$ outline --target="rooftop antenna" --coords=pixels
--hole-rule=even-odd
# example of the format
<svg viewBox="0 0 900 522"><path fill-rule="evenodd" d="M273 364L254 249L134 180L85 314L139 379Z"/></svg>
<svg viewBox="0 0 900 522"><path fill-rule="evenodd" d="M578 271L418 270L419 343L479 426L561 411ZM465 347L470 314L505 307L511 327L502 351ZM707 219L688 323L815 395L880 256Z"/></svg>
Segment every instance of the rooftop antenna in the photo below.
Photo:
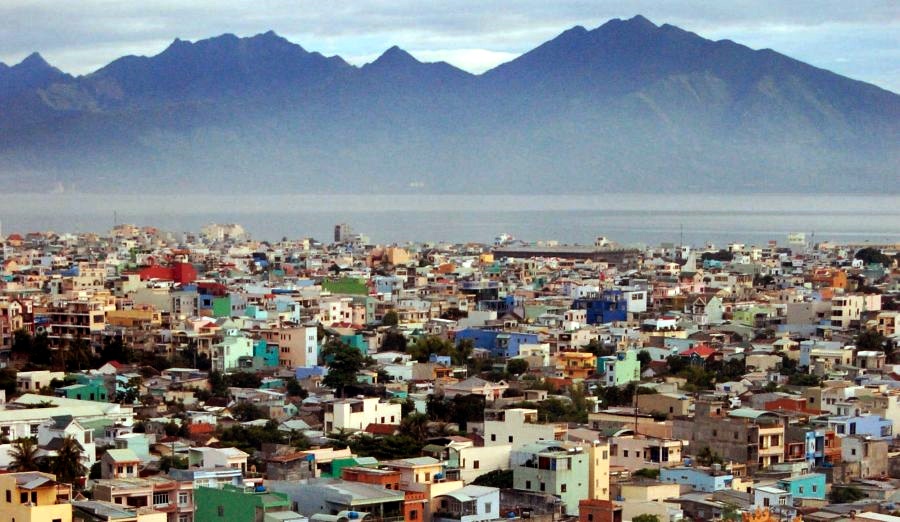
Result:
<svg viewBox="0 0 900 522"><path fill-rule="evenodd" d="M679 261L682 258L683 254L684 239L683 236L683 223L681 223L680 226L680 235L679 248L678 257Z"/></svg>

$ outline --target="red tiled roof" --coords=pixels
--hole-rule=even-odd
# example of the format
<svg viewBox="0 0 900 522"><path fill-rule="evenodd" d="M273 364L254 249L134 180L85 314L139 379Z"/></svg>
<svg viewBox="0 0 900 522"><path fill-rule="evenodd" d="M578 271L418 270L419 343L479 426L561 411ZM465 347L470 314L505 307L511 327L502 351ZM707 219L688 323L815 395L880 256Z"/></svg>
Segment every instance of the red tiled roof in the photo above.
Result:
<svg viewBox="0 0 900 522"><path fill-rule="evenodd" d="M716 350L707 346L698 345L683 351L679 353L680 356L685 357L689 357L696 354L700 357L705 359L714 354Z"/></svg>
<svg viewBox="0 0 900 522"><path fill-rule="evenodd" d="M398 431L399 426L395 425L375 423L371 423L365 428L365 432L376 435L392 435Z"/></svg>
<svg viewBox="0 0 900 522"><path fill-rule="evenodd" d="M190 435L195 435L206 434L215 432L215 425L208 423L193 423L188 425L188 430Z"/></svg>

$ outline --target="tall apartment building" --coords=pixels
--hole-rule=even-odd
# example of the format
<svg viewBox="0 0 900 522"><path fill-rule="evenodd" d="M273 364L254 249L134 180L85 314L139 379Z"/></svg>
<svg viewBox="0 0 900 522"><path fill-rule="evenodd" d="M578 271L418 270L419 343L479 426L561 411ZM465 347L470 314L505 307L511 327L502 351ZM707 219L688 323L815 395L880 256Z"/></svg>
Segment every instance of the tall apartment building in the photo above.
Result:
<svg viewBox="0 0 900 522"><path fill-rule="evenodd" d="M279 366L290 368L310 367L318 365L319 350L317 326L298 326L296 327L288 327L254 330L254 334L265 340L268 345L277 347L279 362Z"/></svg>

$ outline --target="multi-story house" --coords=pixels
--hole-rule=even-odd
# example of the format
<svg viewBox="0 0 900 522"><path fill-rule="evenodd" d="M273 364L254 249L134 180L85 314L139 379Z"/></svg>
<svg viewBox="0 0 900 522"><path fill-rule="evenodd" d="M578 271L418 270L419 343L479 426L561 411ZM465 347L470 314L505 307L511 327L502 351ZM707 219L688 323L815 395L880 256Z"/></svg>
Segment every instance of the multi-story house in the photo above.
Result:
<svg viewBox="0 0 900 522"><path fill-rule="evenodd" d="M744 466L751 472L783 461L785 449L784 422L776 413L748 408L739 408L728 412L723 401L704 397L696 401L694 418L675 418L674 423L675 438L689 440L692 452L695 456L706 449L719 456L726 462L733 462Z"/></svg>
<svg viewBox="0 0 900 522"><path fill-rule="evenodd" d="M269 346L277 347L279 366L290 368L306 368L318 365L319 352L317 328L304 326L290 327L283 326L278 328L254 330L254 332L267 342Z"/></svg>
<svg viewBox="0 0 900 522"><path fill-rule="evenodd" d="M682 451L684 447L684 442L679 440L662 439L644 436L624 435L620 436L613 436L610 441L611 466L620 467L632 472L647 468L656 469L678 466L682 464Z"/></svg>
<svg viewBox="0 0 900 522"><path fill-rule="evenodd" d="M69 501L73 499L71 485L59 483L54 475L35 471L23 472L0 475L0 491L5 491L5 497L0 503L0 519L4 522L72 522L72 507Z"/></svg>
<svg viewBox="0 0 900 522"><path fill-rule="evenodd" d="M622 386L632 382L640 381L640 362L637 358L638 350L628 350L623 352L619 352L614 355L598 357L596 371L604 386Z"/></svg>
<svg viewBox="0 0 900 522"><path fill-rule="evenodd" d="M490 446L511 444L514 448L542 441L561 441L566 439L567 425L563 423L539 423L537 410L524 408L511 408L504 410L485 410L484 431L484 446Z"/></svg>
<svg viewBox="0 0 900 522"><path fill-rule="evenodd" d="M561 498L566 515L578 515L578 501L589 497L588 484L590 460L587 452L584 447L556 441L545 441L525 445L512 452L510 466L513 471L513 488L522 491L554 495Z"/></svg>
<svg viewBox="0 0 900 522"><path fill-rule="evenodd" d="M360 398L336 400L325 404L324 431L329 433L341 430L361 431L371 424L380 424L399 425L402 417L402 409L400 404L387 402L383 402L377 398Z"/></svg>

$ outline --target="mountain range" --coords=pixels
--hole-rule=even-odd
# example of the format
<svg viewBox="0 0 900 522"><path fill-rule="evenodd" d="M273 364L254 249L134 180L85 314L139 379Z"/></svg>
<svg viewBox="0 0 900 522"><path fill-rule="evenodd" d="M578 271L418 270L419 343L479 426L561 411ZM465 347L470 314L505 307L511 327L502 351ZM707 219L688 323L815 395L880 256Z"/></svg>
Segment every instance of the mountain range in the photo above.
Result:
<svg viewBox="0 0 900 522"><path fill-rule="evenodd" d="M414 191L432 193L773 192L896 192L900 161L900 95L820 69L767 49L757 51L727 40L712 41L669 24L657 25L639 15L627 20L614 19L593 30L577 26L513 60L477 76L443 62L423 63L396 46L362 68L306 49L271 32L243 39L229 34L195 42L176 39L158 56L123 56L89 75L71 76L50 65L36 52L15 66L0 65L0 185L7 191L41 191L56 187L93 192L398 193Z"/></svg>

